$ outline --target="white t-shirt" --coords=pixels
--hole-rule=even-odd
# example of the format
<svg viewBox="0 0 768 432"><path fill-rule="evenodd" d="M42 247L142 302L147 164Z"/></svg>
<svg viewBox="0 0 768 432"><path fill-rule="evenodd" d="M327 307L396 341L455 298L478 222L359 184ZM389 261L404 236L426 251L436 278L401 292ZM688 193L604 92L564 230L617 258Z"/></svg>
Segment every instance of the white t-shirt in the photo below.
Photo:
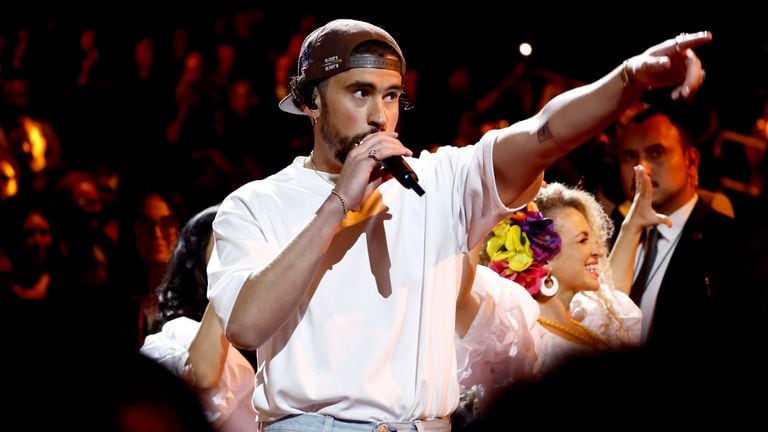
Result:
<svg viewBox="0 0 768 432"><path fill-rule="evenodd" d="M491 153L498 132L487 133L476 146L442 148L436 153L423 152L419 159L407 158L426 193L421 197L392 180L381 185L359 212L349 213L344 228L334 237L313 286L287 323L258 349L259 366L253 403L263 420L274 420L290 414L316 413L354 421L406 421L447 416L454 410L458 399L454 339L455 307L462 270L462 254L485 237L497 222L510 213L497 196ZM229 195L222 203L214 223L215 247L208 268L210 297L225 326L243 282L252 273L264 268L304 227L330 193L334 177L302 167L306 158L299 157L288 167L266 179L249 183Z"/></svg>

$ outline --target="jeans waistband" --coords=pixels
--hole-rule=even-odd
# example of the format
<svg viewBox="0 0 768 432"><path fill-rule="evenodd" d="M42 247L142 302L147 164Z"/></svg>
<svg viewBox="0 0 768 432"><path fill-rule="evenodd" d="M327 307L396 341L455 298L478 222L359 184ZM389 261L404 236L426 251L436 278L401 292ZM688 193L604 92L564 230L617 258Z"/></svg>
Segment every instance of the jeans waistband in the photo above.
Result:
<svg viewBox="0 0 768 432"><path fill-rule="evenodd" d="M421 420L417 420L410 422L385 422L377 424L374 430L376 432L394 432L407 431L430 432L450 432L451 428L451 424L449 418L438 418L440 419Z"/></svg>
<svg viewBox="0 0 768 432"><path fill-rule="evenodd" d="M328 432L403 432L407 431L428 432L450 432L451 426L449 418L443 418L426 420L379 422L363 422L343 420L328 416L308 414L288 416L275 421L262 423L263 432L313 432L317 431Z"/></svg>

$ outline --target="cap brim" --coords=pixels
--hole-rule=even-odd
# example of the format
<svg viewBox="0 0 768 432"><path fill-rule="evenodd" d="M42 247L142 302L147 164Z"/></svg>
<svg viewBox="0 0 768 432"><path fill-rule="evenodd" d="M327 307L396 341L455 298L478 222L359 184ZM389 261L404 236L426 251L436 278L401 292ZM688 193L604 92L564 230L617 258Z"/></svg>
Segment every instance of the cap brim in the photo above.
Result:
<svg viewBox="0 0 768 432"><path fill-rule="evenodd" d="M285 97L280 101L278 105L281 110L288 113L299 115L306 115L304 112L297 108L296 104L294 102L293 96L289 94L289 95Z"/></svg>

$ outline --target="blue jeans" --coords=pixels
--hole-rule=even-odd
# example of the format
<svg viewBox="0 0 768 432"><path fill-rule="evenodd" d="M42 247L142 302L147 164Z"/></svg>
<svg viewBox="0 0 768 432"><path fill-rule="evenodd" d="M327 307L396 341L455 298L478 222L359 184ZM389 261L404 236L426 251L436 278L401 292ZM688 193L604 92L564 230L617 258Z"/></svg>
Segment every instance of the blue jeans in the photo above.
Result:
<svg viewBox="0 0 768 432"><path fill-rule="evenodd" d="M450 432L450 420L446 418L430 420L419 420L411 422L383 422L379 423L369 422L360 422L339 420L329 416L306 414L289 416L270 422L264 422L262 432L394 432L407 431L430 432Z"/></svg>

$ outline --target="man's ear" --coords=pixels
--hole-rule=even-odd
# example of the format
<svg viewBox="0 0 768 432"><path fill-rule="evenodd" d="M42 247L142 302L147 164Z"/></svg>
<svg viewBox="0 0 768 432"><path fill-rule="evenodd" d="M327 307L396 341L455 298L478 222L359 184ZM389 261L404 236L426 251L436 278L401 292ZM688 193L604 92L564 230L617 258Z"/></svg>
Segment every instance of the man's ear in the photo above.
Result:
<svg viewBox="0 0 768 432"><path fill-rule="evenodd" d="M317 87L314 86L311 100L305 101L305 107L304 111L307 115L316 119L319 114L317 111L319 110L318 105L318 100L321 96L319 91Z"/></svg>
<svg viewBox="0 0 768 432"><path fill-rule="evenodd" d="M303 106L302 111L311 119L313 124L316 123L317 119L319 115L318 109L312 109L308 106Z"/></svg>
<svg viewBox="0 0 768 432"><path fill-rule="evenodd" d="M698 180L698 171L700 160L700 152L695 148L691 147L687 149L685 156L687 173L688 172L694 179Z"/></svg>

